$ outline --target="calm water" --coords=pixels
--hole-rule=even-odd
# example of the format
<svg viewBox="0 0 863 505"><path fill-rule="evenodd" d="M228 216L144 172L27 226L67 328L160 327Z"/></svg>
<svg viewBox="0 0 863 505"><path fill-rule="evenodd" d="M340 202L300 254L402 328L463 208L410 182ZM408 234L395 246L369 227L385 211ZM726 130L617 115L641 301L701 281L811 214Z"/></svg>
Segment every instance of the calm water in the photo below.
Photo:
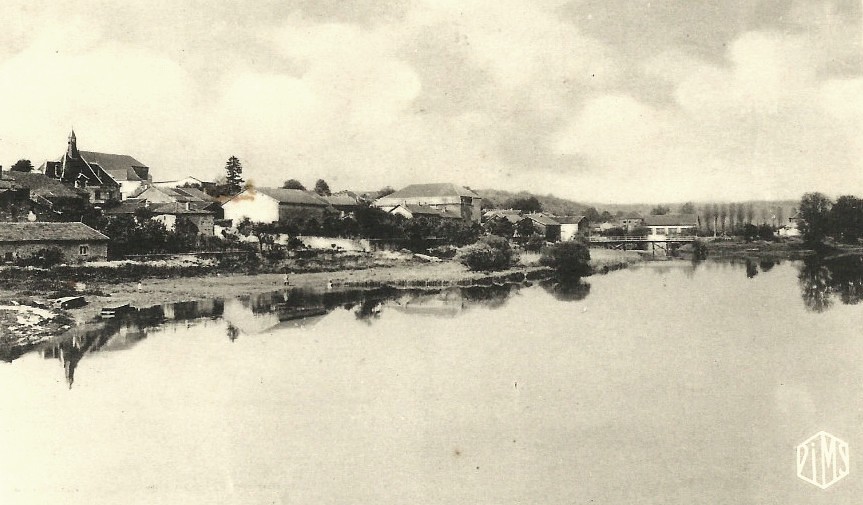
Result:
<svg viewBox="0 0 863 505"><path fill-rule="evenodd" d="M830 504L859 502L863 470L853 465L863 450L863 304L856 303L863 294L859 259L840 268L795 262L776 264L662 263L594 277L576 287L519 286L433 292L281 293L260 297L169 306L142 312L137 320L81 330L68 341L0 365L0 503L144 503L149 504L394 503L653 503ZM796 478L795 446L821 429L851 443L851 475L825 491Z"/></svg>

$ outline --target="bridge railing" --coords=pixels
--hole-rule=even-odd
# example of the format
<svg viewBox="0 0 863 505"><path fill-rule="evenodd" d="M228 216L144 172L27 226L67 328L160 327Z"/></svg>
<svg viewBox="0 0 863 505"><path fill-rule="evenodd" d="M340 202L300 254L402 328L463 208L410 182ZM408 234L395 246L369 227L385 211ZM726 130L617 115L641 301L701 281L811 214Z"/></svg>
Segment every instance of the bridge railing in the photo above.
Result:
<svg viewBox="0 0 863 505"><path fill-rule="evenodd" d="M694 235L656 235L652 236L590 236L588 240L592 243L623 242L664 242L668 241L675 242L689 242L694 241L697 237Z"/></svg>

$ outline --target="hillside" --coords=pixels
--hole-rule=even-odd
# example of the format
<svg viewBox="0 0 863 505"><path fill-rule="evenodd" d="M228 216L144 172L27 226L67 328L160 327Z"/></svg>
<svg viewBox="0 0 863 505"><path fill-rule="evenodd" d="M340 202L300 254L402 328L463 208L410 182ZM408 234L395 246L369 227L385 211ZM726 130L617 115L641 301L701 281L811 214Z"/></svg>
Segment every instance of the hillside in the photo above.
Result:
<svg viewBox="0 0 863 505"><path fill-rule="evenodd" d="M544 211L557 215L578 215L583 213L588 206L574 201L549 195L539 195L530 193L525 191L515 192L491 189L486 189L482 190L475 190L484 200L483 207L500 208L505 206L507 201L513 199L535 197L542 205Z"/></svg>
<svg viewBox="0 0 863 505"><path fill-rule="evenodd" d="M638 203L624 204L583 203L548 195L539 195L524 191L514 192L492 189L476 190L484 200L483 207L500 208L505 206L507 201L513 199L535 197L542 205L544 211L557 215L574 215L583 214L587 208L593 207L600 213L607 211L613 215L623 215L633 211L645 215L650 214L651 210L659 204ZM736 205L741 204L746 208L751 205L753 211L755 224L765 222L778 225L784 224L794 213L799 204L799 200L747 200L740 202L716 202L721 207L732 203ZM693 203L698 214L703 214L706 207L715 202L701 202L697 201ZM671 213L679 213L682 203L668 203L663 205L669 207Z"/></svg>

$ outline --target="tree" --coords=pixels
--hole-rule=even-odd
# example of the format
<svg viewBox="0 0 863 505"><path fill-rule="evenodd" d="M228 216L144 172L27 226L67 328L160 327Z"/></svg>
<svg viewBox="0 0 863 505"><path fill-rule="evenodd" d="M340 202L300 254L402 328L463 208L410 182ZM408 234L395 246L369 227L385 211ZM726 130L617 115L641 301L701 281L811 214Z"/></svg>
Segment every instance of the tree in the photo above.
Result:
<svg viewBox="0 0 863 505"><path fill-rule="evenodd" d="M382 198L391 194L395 192L395 189L390 186L386 186L377 191L377 196L378 198ZM484 198L482 202L484 206L486 202Z"/></svg>
<svg viewBox="0 0 863 505"><path fill-rule="evenodd" d="M704 218L705 224L707 231L711 231L714 225L713 221L714 217L712 206L708 204L703 207L702 212Z"/></svg>
<svg viewBox="0 0 863 505"><path fill-rule="evenodd" d="M486 222L484 226L488 233L502 237L510 238L514 235L515 227L508 219L500 217L502 218L493 218Z"/></svg>
<svg viewBox="0 0 863 505"><path fill-rule="evenodd" d="M804 194L801 200L799 214L800 214L799 227L802 237L807 243L814 244L820 243L828 234L830 230L830 212L832 205L832 201L827 197L820 193L817 192Z"/></svg>
<svg viewBox="0 0 863 505"><path fill-rule="evenodd" d="M753 224L753 222L755 218L755 212L754 207L752 203L748 203L746 209L746 220L747 224Z"/></svg>
<svg viewBox="0 0 863 505"><path fill-rule="evenodd" d="M226 163L225 169L226 173L226 183L229 191L233 194L237 194L242 191L244 180L242 176L243 169L240 160L234 156L231 156Z"/></svg>
<svg viewBox="0 0 863 505"><path fill-rule="evenodd" d="M504 205L507 208L520 210L524 212L540 212L543 210L543 206L535 196L526 197L513 198L506 201Z"/></svg>
<svg viewBox="0 0 863 505"><path fill-rule="evenodd" d="M614 216L609 212L605 209L601 214L598 222L607 223L611 222L615 220Z"/></svg>
<svg viewBox="0 0 863 505"><path fill-rule="evenodd" d="M663 205L659 205L650 210L650 214L653 215L664 215L669 213L671 209L667 206Z"/></svg>
<svg viewBox="0 0 863 505"><path fill-rule="evenodd" d="M740 228L744 223L745 215L746 213L746 209L743 203L738 203L736 207L736 217L737 227Z"/></svg>
<svg viewBox="0 0 863 505"><path fill-rule="evenodd" d="M16 163L12 165L10 169L17 172L32 172L34 168L30 160L24 159L19 159Z"/></svg>
<svg viewBox="0 0 863 505"><path fill-rule="evenodd" d="M600 221L600 214L595 207L588 207L584 212L585 217L589 223L596 223Z"/></svg>
<svg viewBox="0 0 863 505"><path fill-rule="evenodd" d="M559 242L553 245L543 249L540 259L541 265L550 267L555 270L558 278L568 280L576 279L591 274L590 257L590 253L587 247L583 244L573 241Z"/></svg>
<svg viewBox="0 0 863 505"><path fill-rule="evenodd" d="M838 198L836 202L832 207L830 211L830 224L831 234L838 240L847 243L856 243L858 239L863 235L863 200L850 195L846 195Z"/></svg>
<svg viewBox="0 0 863 505"><path fill-rule="evenodd" d="M679 213L684 214L695 214L696 212L695 205L691 202L686 202L680 207L679 212Z"/></svg>
<svg viewBox="0 0 863 505"><path fill-rule="evenodd" d="M321 196L331 196L331 191L326 181L322 179L318 179L315 184L314 189L315 193Z"/></svg>
<svg viewBox="0 0 863 505"><path fill-rule="evenodd" d="M729 214L729 207L727 203L723 204L719 207L719 213L720 223L723 234L725 234L726 228L726 219Z"/></svg>
<svg viewBox="0 0 863 505"><path fill-rule="evenodd" d="M535 228L534 224L532 220L528 218L524 218L516 223L515 228L515 232L516 236L525 240L531 236L535 233Z"/></svg>
<svg viewBox="0 0 863 505"><path fill-rule="evenodd" d="M295 179L289 179L283 182L282 189L293 189L305 191L306 187L302 183Z"/></svg>

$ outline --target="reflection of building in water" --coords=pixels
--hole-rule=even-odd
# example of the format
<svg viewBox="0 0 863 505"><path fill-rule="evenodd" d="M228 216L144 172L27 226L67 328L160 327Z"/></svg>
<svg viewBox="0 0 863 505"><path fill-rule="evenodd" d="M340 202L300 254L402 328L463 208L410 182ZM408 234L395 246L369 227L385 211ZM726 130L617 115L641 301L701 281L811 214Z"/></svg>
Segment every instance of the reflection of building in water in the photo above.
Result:
<svg viewBox="0 0 863 505"><path fill-rule="evenodd" d="M113 319L96 324L90 324L70 330L65 340L42 350L42 356L47 359L58 359L62 364L67 382L71 388L79 362L88 354L96 352L117 351L128 350L147 337L148 331L152 328L163 325L166 321L179 321L218 317L222 313L223 303L220 299L200 302L185 302L152 307L141 309L122 318Z"/></svg>
<svg viewBox="0 0 863 505"><path fill-rule="evenodd" d="M314 325L322 319L328 312L322 305L305 306L301 305L293 305L284 301L284 296L256 297L251 298L227 300L224 304L223 317L230 327L240 333L251 335L275 331L290 328L302 328ZM228 338L236 339L236 333L230 332ZM264 297L271 303L264 303Z"/></svg>
<svg viewBox="0 0 863 505"><path fill-rule="evenodd" d="M437 292L425 293L408 293L397 299L393 303L386 305L394 310L407 314L424 316L445 317L450 318L455 317L466 308L464 298L459 288L454 288Z"/></svg>

